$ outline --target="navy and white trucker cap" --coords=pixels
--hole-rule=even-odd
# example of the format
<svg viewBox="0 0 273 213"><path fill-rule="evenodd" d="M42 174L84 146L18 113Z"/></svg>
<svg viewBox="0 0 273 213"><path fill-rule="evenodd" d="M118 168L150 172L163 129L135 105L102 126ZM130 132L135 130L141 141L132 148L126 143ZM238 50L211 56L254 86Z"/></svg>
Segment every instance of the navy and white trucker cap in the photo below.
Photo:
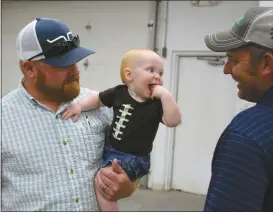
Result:
<svg viewBox="0 0 273 213"><path fill-rule="evenodd" d="M94 51L81 47L80 46L80 41L78 36L73 36L71 30L62 22L58 20L47 18L37 18L22 29L18 35L16 43L17 53L21 61L30 61L41 60L46 63L56 67L63 67L70 66L78 62L89 55L95 53Z"/></svg>

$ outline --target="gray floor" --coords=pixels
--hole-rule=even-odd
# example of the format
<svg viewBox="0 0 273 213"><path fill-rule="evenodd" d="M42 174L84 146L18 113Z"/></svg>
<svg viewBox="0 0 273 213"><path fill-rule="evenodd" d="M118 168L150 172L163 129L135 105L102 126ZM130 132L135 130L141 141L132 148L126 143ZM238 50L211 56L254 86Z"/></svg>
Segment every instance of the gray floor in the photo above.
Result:
<svg viewBox="0 0 273 213"><path fill-rule="evenodd" d="M155 191L143 189L137 189L137 191L130 197L119 201L119 205L120 211L202 211L204 206L205 196L197 195L175 191L161 192L163 191Z"/></svg>

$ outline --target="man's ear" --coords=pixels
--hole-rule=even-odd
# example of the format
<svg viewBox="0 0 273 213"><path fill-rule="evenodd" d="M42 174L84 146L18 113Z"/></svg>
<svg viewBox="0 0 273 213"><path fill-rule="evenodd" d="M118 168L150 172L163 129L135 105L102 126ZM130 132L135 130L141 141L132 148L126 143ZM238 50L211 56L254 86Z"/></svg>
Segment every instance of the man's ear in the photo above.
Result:
<svg viewBox="0 0 273 213"><path fill-rule="evenodd" d="M33 63L29 61L25 61L21 62L21 68L24 74L30 78L34 79L36 77L36 73L34 67L34 63Z"/></svg>
<svg viewBox="0 0 273 213"><path fill-rule="evenodd" d="M132 73L131 69L127 68L124 70L124 74L126 81L131 82L133 80Z"/></svg>

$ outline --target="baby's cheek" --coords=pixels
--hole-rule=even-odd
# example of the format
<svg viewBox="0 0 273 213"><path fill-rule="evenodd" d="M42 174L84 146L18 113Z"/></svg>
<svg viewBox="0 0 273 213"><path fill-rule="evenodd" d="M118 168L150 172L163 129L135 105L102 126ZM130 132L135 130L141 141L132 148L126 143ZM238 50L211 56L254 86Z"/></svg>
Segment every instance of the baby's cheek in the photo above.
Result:
<svg viewBox="0 0 273 213"><path fill-rule="evenodd" d="M163 85L163 81L162 79L160 85L162 86Z"/></svg>

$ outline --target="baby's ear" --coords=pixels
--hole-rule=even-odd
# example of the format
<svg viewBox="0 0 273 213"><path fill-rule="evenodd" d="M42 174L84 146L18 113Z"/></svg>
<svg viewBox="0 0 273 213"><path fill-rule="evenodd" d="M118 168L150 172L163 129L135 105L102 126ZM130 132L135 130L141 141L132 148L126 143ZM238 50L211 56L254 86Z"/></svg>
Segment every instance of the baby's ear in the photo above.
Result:
<svg viewBox="0 0 273 213"><path fill-rule="evenodd" d="M124 75L127 82L132 82L133 78L132 77L132 73L131 69L127 68L124 70Z"/></svg>

